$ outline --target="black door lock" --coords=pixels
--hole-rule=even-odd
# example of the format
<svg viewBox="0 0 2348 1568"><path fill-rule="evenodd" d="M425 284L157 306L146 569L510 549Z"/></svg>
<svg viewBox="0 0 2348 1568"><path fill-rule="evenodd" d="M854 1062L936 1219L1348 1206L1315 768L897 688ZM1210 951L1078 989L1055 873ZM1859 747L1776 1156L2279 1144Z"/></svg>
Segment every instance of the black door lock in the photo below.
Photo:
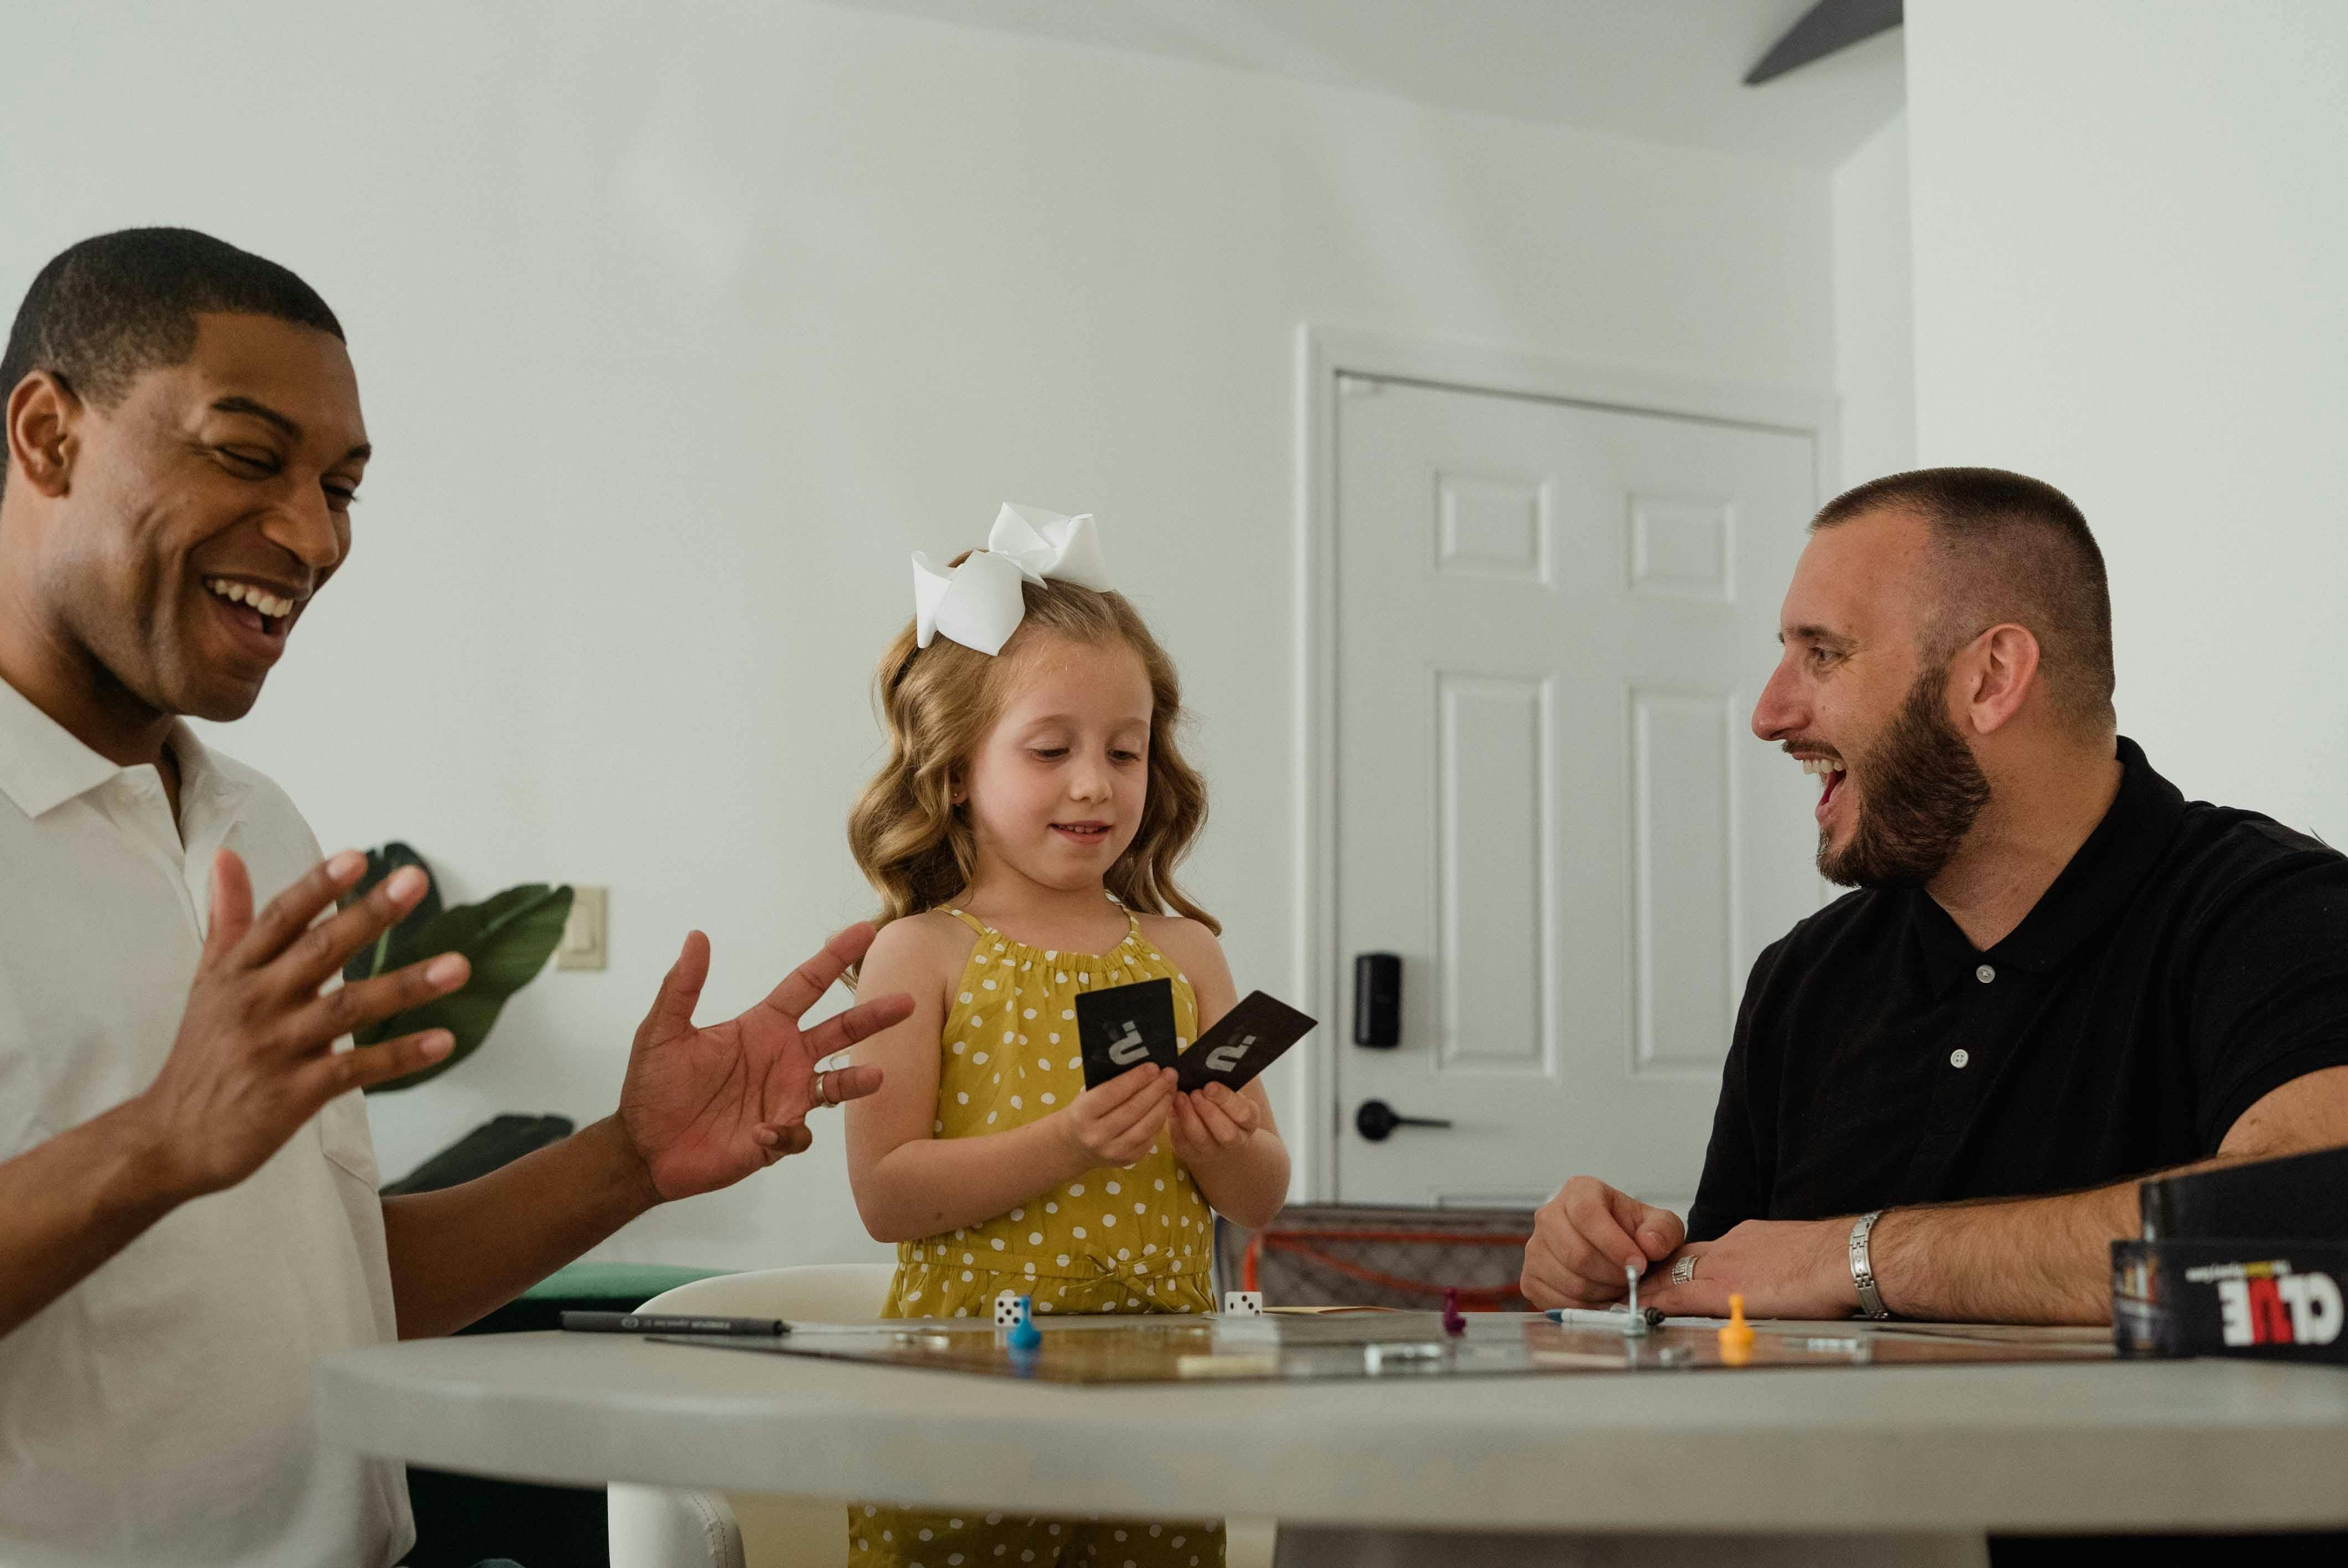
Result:
<svg viewBox="0 0 2348 1568"><path fill-rule="evenodd" d="M1357 955L1354 972L1354 1042L1358 1046L1378 1049L1394 1049L1400 1043L1400 1013L1403 962L1397 954L1371 952Z"/></svg>

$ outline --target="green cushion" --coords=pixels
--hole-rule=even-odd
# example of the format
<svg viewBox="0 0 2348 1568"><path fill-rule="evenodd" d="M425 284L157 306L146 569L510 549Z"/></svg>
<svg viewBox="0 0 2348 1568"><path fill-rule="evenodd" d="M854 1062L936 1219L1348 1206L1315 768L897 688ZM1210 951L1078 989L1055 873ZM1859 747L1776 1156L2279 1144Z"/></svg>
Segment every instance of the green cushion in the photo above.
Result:
<svg viewBox="0 0 2348 1568"><path fill-rule="evenodd" d="M734 1271L667 1265L608 1262L580 1262L563 1267L524 1292L520 1299L607 1299L623 1302L624 1310L677 1286Z"/></svg>
<svg viewBox="0 0 2348 1568"><path fill-rule="evenodd" d="M577 1263L555 1272L518 1297L458 1332L474 1334L555 1329L564 1310L629 1311L675 1286L733 1271L703 1269L674 1266L613 1263Z"/></svg>

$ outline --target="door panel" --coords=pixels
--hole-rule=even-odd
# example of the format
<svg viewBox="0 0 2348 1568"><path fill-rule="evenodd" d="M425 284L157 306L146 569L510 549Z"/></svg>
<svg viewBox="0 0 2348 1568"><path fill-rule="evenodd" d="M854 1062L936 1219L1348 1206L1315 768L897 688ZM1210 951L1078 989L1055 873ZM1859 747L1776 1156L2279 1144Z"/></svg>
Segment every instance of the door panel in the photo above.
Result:
<svg viewBox="0 0 2348 1568"><path fill-rule="evenodd" d="M1577 1171L1679 1202L1694 1187L1737 999L1756 950L1817 906L1810 780L1746 732L1751 700L1774 664L1776 611L1815 502L1811 438L1787 432L1346 376L1337 405L1337 964L1379 949L1404 956L1403 1042L1392 1051L1338 1045L1338 1195L1345 1202L1455 1203L1550 1191ZM1371 1097L1452 1128L1404 1128L1375 1143L1354 1130L1354 1110Z"/></svg>
<svg viewBox="0 0 2348 1568"><path fill-rule="evenodd" d="M1726 695L1634 690L1632 696L1632 836L1637 986L1634 1071L1642 1075L1694 1070L1716 1078L1734 1020L1736 953L1732 764L1735 716Z"/></svg>
<svg viewBox="0 0 2348 1568"><path fill-rule="evenodd" d="M1543 1071L1549 1068L1546 955L1552 942L1545 876L1546 682L1507 677L1465 676L1438 671L1440 809L1437 876L1439 904L1436 994L1442 1008L1437 1065L1443 1070Z"/></svg>

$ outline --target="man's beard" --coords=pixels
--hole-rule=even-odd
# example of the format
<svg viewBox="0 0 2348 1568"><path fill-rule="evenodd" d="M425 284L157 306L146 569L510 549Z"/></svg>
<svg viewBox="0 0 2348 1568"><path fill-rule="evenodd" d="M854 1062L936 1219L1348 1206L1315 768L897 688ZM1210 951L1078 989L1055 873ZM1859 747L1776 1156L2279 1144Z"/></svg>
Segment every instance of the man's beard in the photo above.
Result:
<svg viewBox="0 0 2348 1568"><path fill-rule="evenodd" d="M1821 828L1816 864L1822 877L1838 885L1868 888L1915 887L1929 884L1956 854L1992 794L1989 782L1945 712L1946 664L1920 672L1886 731L1862 759L1866 786L1850 843L1838 852L1831 847L1828 830Z"/></svg>

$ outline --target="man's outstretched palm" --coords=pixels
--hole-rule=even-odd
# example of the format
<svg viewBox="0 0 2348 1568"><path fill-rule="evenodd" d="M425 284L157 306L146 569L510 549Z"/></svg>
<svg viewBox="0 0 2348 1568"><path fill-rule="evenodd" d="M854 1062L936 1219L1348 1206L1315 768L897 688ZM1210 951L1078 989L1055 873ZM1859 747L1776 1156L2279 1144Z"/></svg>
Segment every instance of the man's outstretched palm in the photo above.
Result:
<svg viewBox="0 0 2348 1568"><path fill-rule="evenodd" d="M812 1139L804 1119L818 1105L816 1062L911 1015L912 1001L901 993L864 1002L802 1032L798 1020L864 952L875 934L870 923L860 923L839 933L751 1009L732 1020L696 1029L691 1019L708 971L710 948L703 933L692 932L635 1035L620 1104L620 1118L662 1199L676 1199L725 1187L782 1156L806 1150ZM870 1093L881 1083L877 1067L836 1069L825 1076L827 1099L835 1104Z"/></svg>

